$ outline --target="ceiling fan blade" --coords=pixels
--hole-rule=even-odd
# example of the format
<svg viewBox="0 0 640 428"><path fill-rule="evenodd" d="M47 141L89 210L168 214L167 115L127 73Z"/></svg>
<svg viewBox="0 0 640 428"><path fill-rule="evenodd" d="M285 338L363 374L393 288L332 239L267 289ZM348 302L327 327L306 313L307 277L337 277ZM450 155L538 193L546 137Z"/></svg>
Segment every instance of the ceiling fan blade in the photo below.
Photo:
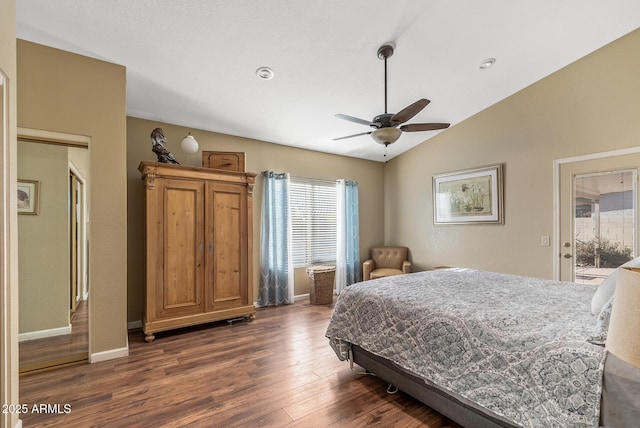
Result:
<svg viewBox="0 0 640 428"><path fill-rule="evenodd" d="M430 131L435 130L446 129L451 125L448 123L418 123L416 124L410 124L404 125L399 128L404 132Z"/></svg>
<svg viewBox="0 0 640 428"><path fill-rule="evenodd" d="M368 135L372 133L372 131L368 131L370 132L365 132L351 135L337 138L334 138L333 141L341 140L364 135Z"/></svg>
<svg viewBox="0 0 640 428"><path fill-rule="evenodd" d="M391 121L396 125L406 122L412 118L428 105L430 101L426 99L420 99L392 116Z"/></svg>
<svg viewBox="0 0 640 428"><path fill-rule="evenodd" d="M373 124L369 121L351 116L342 114L336 114L335 116L342 119L353 122L368 126L376 126Z"/></svg>

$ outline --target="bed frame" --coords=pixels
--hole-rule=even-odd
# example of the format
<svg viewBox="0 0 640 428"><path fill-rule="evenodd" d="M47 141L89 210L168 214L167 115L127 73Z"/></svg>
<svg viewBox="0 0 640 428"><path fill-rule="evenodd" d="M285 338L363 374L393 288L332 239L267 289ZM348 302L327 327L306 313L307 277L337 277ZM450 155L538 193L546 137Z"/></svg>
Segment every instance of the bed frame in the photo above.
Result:
<svg viewBox="0 0 640 428"><path fill-rule="evenodd" d="M356 345L351 345L352 362L413 397L432 409L465 427L482 428L508 427L515 428L519 426L476 405L471 401L443 390L412 374L390 361L371 353ZM640 418L640 370L609 353L605 364L600 415L600 425L607 427L635 426Z"/></svg>
<svg viewBox="0 0 640 428"><path fill-rule="evenodd" d="M356 345L352 345L352 352L353 362L388 383L394 386L418 400L434 410L465 427L482 428L488 428L505 427L514 428L518 426L494 414L490 414L475 405L470 401L443 391L401 368L392 362L371 353Z"/></svg>

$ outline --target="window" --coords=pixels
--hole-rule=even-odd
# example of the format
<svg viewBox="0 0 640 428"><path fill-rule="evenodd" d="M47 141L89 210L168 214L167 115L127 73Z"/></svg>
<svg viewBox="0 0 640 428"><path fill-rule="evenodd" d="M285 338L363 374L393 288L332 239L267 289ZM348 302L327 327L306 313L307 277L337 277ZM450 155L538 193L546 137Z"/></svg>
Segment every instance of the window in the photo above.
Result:
<svg viewBox="0 0 640 428"><path fill-rule="evenodd" d="M290 184L290 203L292 230L292 253L294 267L306 266L315 263L331 262L336 260L336 186L335 182L291 177Z"/></svg>

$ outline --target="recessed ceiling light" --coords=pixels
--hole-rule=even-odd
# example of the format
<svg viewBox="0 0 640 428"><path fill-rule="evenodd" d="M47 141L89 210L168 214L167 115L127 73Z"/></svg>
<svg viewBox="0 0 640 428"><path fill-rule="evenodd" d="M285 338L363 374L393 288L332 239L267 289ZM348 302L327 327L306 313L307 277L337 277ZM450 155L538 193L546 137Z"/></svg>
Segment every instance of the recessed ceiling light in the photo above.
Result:
<svg viewBox="0 0 640 428"><path fill-rule="evenodd" d="M491 67L495 64L496 60L495 58L490 58L483 60L478 66L478 68L482 70L487 69Z"/></svg>
<svg viewBox="0 0 640 428"><path fill-rule="evenodd" d="M265 80L269 80L273 78L274 77L274 73L272 69L268 67L261 67L256 70L256 74L260 79Z"/></svg>

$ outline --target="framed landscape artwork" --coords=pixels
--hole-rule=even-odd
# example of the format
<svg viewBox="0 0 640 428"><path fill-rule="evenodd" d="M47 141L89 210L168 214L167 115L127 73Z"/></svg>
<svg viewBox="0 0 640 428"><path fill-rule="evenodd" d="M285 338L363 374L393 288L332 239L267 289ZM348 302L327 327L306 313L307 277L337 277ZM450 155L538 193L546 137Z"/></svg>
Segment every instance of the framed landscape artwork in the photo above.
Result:
<svg viewBox="0 0 640 428"><path fill-rule="evenodd" d="M39 182L31 180L18 180L17 187L17 208L18 214L24 214L37 215L39 206Z"/></svg>
<svg viewBox="0 0 640 428"><path fill-rule="evenodd" d="M502 164L498 164L480 168L441 174L433 175L433 184L434 224L462 224L466 223L483 224L503 224L503 200Z"/></svg>

